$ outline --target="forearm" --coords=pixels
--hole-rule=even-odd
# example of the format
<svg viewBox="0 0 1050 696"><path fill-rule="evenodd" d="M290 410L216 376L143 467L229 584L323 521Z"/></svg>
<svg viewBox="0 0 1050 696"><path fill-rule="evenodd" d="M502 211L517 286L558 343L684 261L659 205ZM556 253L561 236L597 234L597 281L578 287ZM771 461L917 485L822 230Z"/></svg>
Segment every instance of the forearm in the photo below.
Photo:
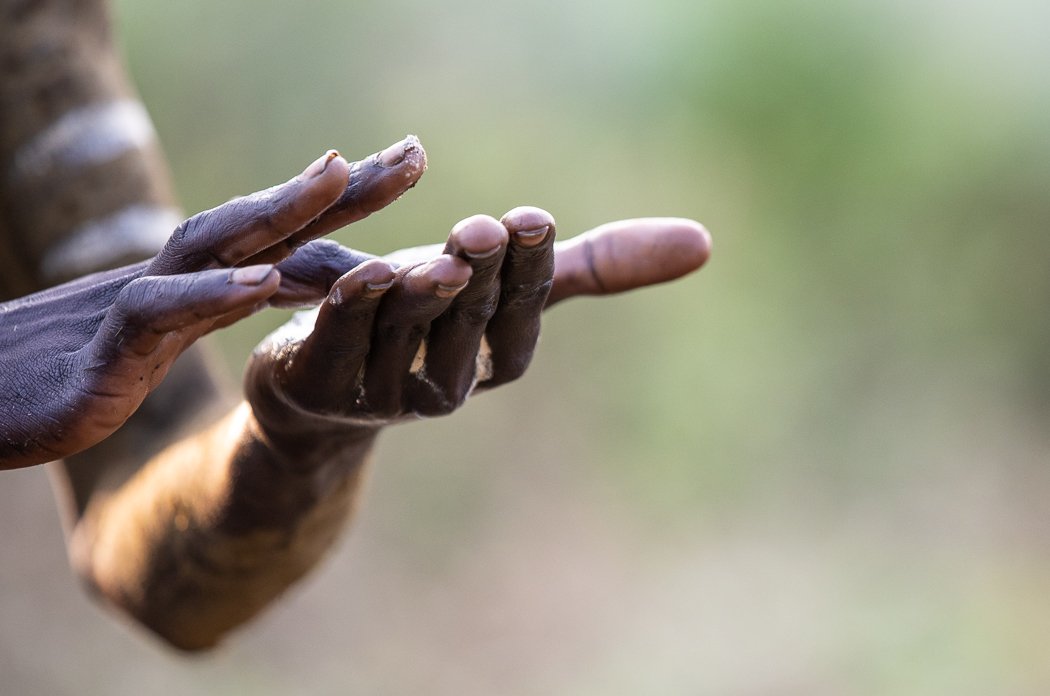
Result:
<svg viewBox="0 0 1050 696"><path fill-rule="evenodd" d="M321 560L353 512L371 448L371 439L346 446L341 452L331 451L325 466L305 470L293 454L279 455L260 432L249 407L243 404L210 429L176 443L158 454L125 484L111 494L92 499L71 540L71 555L85 580L103 596L180 649L207 649L228 632L255 615Z"/></svg>
<svg viewBox="0 0 1050 696"><path fill-rule="evenodd" d="M326 451L339 467L319 467L310 475L291 472L263 441L253 436L243 408L224 418L222 380L217 380L201 352L191 348L123 428L97 446L54 466L71 533L70 555L77 569L104 597L180 647L198 648L212 644L226 631L253 615L319 558L350 511L368 447ZM112 40L108 7L102 1L22 3L0 0L0 271L0 298L20 296L74 277L150 257L159 250L182 217L174 205L165 164L150 121L130 85ZM199 435L187 435L193 428L223 418Z"/></svg>

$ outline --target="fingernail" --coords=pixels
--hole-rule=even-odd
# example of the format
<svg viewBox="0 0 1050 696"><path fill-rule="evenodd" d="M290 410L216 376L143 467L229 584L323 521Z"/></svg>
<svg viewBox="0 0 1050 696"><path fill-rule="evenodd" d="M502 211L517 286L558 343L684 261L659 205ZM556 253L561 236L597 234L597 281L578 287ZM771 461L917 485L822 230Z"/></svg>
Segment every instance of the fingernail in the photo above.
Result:
<svg viewBox="0 0 1050 696"><path fill-rule="evenodd" d="M404 161L406 154L416 149L418 145L418 139L413 136L409 136L405 139L392 145L375 155L376 163L383 167L392 167L397 165Z"/></svg>
<svg viewBox="0 0 1050 696"><path fill-rule="evenodd" d="M268 264L256 265L234 269L229 276L229 283L234 283L247 286L256 286L262 283L270 274L273 270L275 266Z"/></svg>
<svg viewBox="0 0 1050 696"><path fill-rule="evenodd" d="M339 156L339 151L332 149L327 152L309 165L303 172L301 176L305 179L310 179L321 175L325 170L328 164L334 159Z"/></svg>
<svg viewBox="0 0 1050 696"><path fill-rule="evenodd" d="M383 283L366 283L363 296L368 299L373 299L380 296L392 287L394 280Z"/></svg>
<svg viewBox="0 0 1050 696"><path fill-rule="evenodd" d="M435 289L434 294L441 298L446 298L453 297L465 288L468 283L466 282L457 286L453 286L444 284L438 284Z"/></svg>
<svg viewBox="0 0 1050 696"><path fill-rule="evenodd" d="M515 231L514 235L518 243L523 246L528 247L537 246L545 240L550 230L549 224L544 226L532 229Z"/></svg>
<svg viewBox="0 0 1050 696"><path fill-rule="evenodd" d="M474 259L484 259L492 256L499 252L501 245L498 245L490 249L479 252L474 252L463 249L463 253L468 257Z"/></svg>

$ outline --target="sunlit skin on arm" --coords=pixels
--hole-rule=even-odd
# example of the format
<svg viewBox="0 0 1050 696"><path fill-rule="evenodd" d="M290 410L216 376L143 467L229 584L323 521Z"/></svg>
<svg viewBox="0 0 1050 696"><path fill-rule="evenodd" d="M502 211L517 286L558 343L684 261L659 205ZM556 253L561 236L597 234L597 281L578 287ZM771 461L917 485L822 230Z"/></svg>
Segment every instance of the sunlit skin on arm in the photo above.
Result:
<svg viewBox="0 0 1050 696"><path fill-rule="evenodd" d="M386 206L417 182L427 163L421 144L410 137L354 164L328 152L291 181L193 216L181 225L152 125L130 86L114 46L108 9L102 0L0 2L0 268L0 291L22 298L0 304L0 469L63 458L50 467L68 523L70 560L88 587L175 647L191 650L207 649L263 609L319 561L352 514L376 435L393 422L453 412L471 393L519 378L533 357L542 308L577 295L602 295L669 280L702 265L710 242L699 224L677 219L626 220L556 244L553 218L537 208L517 208L499 219L474 215L455 226L443 247L380 259L319 238ZM249 361L242 402L231 401L197 345L203 335L268 306L300 307L320 304L315 318L297 319L262 343ZM72 278L72 282L38 293L33 291Z"/></svg>
<svg viewBox="0 0 1050 696"><path fill-rule="evenodd" d="M445 245L428 259L398 263L365 256L326 241L309 244L280 266L302 275L299 256L326 259L315 283L297 283L299 302L330 278L315 316L297 318L265 340L252 356L245 378L246 402L211 428L165 449L114 495L101 497L86 512L72 540L73 559L94 588L177 646L187 649L207 648L262 609L319 561L351 516L374 440L385 425L453 412L473 392L519 378L530 361L539 331L540 313L557 299L618 292L668 280L701 266L709 252L709 237L699 224L678 219L648 219L605 226L558 246L553 217L538 208L522 207L498 219L479 215L455 225ZM647 254L634 265L625 259L639 253Z"/></svg>

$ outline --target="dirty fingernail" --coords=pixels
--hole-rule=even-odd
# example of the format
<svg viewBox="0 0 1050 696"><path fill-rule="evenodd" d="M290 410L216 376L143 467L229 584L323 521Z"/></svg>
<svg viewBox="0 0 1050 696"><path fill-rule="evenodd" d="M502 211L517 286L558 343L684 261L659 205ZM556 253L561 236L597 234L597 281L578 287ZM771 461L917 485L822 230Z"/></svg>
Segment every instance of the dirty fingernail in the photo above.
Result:
<svg viewBox="0 0 1050 696"><path fill-rule="evenodd" d="M388 168L393 167L403 162L408 154L415 151L421 147L418 139L415 135L408 135L406 138L388 147L375 155L375 161L379 166Z"/></svg>

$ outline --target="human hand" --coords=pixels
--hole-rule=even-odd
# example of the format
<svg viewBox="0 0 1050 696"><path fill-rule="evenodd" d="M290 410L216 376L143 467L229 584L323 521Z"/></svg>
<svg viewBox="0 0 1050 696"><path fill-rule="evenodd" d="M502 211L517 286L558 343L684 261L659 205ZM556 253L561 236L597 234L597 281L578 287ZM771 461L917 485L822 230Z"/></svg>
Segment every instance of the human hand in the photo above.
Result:
<svg viewBox="0 0 1050 696"><path fill-rule="evenodd" d="M325 450L369 440L384 425L408 419L446 414L458 408L470 393L516 379L526 370L536 345L542 309L572 296L611 294L670 280L700 268L709 255L710 239L703 227L693 221L673 218L648 218L610 223L565 242L554 243L554 221L548 213L535 208L517 208L499 220L479 215L457 223L444 247L418 247L364 263L340 277L317 312L299 315L264 341L252 357L246 377L246 390L257 421L271 442L296 453L301 464L314 448Z"/></svg>
<svg viewBox="0 0 1050 696"><path fill-rule="evenodd" d="M165 247L152 261L89 276L0 306L0 468L16 468L65 457L99 442L121 426L163 377L177 356L200 336L269 304L293 301L307 290L303 283L324 282L315 276L297 278L294 263L286 281L272 266L314 238L365 216L394 200L417 180L425 167L425 156L413 137L351 166L335 152L326 153L290 182L230 202L190 218L178 227Z"/></svg>

